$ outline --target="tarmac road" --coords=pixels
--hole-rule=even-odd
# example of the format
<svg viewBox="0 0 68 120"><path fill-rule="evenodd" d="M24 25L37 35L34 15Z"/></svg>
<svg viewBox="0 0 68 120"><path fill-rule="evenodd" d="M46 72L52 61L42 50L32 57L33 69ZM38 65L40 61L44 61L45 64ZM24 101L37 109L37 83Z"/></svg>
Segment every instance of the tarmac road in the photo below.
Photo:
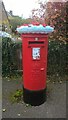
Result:
<svg viewBox="0 0 68 120"><path fill-rule="evenodd" d="M21 81L22 80L3 80L3 96L2 105L2 109L6 109L4 110L6 111L2 112L2 118L66 118L66 84L67 83L63 82L61 84L57 82L55 83L51 82L53 83L50 82L47 84L48 92L49 90L48 94L47 101L43 104L39 106L25 106L27 105L23 102L17 103L12 104L9 100L8 97L10 93L10 92L14 91L19 88L22 88Z"/></svg>

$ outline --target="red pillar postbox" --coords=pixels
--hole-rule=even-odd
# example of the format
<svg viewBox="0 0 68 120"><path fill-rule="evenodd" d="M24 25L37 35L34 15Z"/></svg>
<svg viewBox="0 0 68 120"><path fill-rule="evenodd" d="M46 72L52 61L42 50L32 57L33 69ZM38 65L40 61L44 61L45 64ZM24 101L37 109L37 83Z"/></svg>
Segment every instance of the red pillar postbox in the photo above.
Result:
<svg viewBox="0 0 68 120"><path fill-rule="evenodd" d="M26 34L22 34L22 42L23 40L22 44L23 42L22 46L23 50L22 48L23 52L22 50L23 54L23 64L22 62L23 66L23 96L24 102L28 103L32 105L38 105L43 103L46 99L46 75L47 71L46 73L47 69L47 52L48 42L47 38L48 40L48 35L44 34L37 33L39 34L34 33L30 34L32 33L27 34L26 32Z"/></svg>
<svg viewBox="0 0 68 120"><path fill-rule="evenodd" d="M32 105L39 105L45 102L46 98L46 82L47 66L47 54L48 48L47 50L48 46L48 37L47 33L53 32L55 30L52 27L48 26L41 26L43 25L35 26L37 25L33 26L34 25L29 26L25 25L27 26L22 26L16 30L20 33L22 33L21 38L22 36L22 48L23 58L22 62L23 66L23 98L24 102Z"/></svg>

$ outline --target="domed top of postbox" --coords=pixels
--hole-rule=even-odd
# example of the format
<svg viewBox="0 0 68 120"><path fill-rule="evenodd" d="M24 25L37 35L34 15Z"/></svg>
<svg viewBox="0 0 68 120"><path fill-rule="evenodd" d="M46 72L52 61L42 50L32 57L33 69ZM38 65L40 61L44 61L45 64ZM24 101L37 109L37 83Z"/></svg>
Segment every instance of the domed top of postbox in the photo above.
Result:
<svg viewBox="0 0 68 120"><path fill-rule="evenodd" d="M17 28L16 31L21 34L26 33L44 33L45 34L50 33L54 31L54 28L50 26L47 25L47 26L41 24L39 25L28 24L30 25L24 25Z"/></svg>

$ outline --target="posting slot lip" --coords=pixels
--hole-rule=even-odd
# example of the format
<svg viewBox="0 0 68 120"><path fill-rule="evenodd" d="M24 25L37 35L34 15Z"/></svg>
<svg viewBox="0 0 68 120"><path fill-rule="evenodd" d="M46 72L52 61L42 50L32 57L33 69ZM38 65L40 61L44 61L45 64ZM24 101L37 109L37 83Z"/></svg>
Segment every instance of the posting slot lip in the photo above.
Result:
<svg viewBox="0 0 68 120"><path fill-rule="evenodd" d="M45 46L45 42L43 41L29 41L28 43L28 47L36 47L34 46L39 47L44 47Z"/></svg>
<svg viewBox="0 0 68 120"><path fill-rule="evenodd" d="M36 44L44 44L44 41L29 41L28 43L29 45Z"/></svg>

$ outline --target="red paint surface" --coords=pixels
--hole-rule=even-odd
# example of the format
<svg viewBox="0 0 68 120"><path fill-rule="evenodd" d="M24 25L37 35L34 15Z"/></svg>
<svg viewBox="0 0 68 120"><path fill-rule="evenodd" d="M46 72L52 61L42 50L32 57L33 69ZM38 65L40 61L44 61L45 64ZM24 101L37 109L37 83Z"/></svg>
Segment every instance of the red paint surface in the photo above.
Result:
<svg viewBox="0 0 68 120"><path fill-rule="evenodd" d="M23 80L24 88L29 90L33 90L37 91L38 90L42 90L46 88L46 82L47 66L47 53L48 49L47 51L48 45L48 36L44 34L37 34L33 33L35 34L22 34L22 52L23 58L22 62L23 66ZM40 48L40 58L35 60L33 60L32 53L32 49L35 48ZM41 42L41 44L37 44L39 43L36 44L34 43L32 44L28 44L31 43L33 41L35 41L35 38L38 38L38 42ZM42 42L43 40L44 44Z"/></svg>

